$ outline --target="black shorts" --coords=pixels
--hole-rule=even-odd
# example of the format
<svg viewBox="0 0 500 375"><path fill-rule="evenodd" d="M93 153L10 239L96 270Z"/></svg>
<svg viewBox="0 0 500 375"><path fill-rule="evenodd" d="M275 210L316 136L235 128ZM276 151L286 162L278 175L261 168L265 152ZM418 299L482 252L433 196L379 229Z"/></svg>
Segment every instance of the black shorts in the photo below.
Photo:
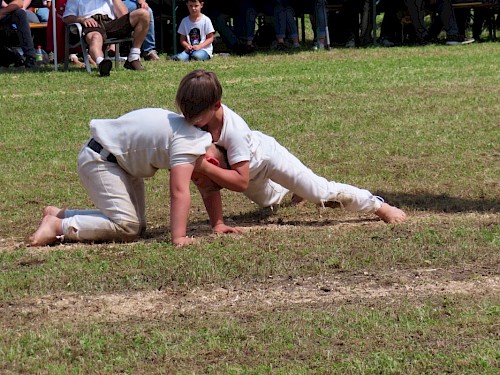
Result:
<svg viewBox="0 0 500 375"><path fill-rule="evenodd" d="M112 20L106 15L96 14L91 17L99 23L99 27L83 27L83 35L85 36L92 32L99 32L102 36L105 41L108 38L119 38L130 37L130 36L134 29L130 23L130 14L127 14L117 19Z"/></svg>

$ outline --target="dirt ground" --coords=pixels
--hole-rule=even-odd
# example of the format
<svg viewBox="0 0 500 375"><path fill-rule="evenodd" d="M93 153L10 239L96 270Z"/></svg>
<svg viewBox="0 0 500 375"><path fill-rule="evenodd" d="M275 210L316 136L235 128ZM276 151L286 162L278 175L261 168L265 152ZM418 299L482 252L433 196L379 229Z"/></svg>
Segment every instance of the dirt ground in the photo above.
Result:
<svg viewBox="0 0 500 375"><path fill-rule="evenodd" d="M29 317L31 321L70 321L75 322L87 320L117 321L129 318L165 318L172 314L186 313L195 310L199 312L238 312L252 310L263 310L304 305L305 306L346 303L365 303L376 299L379 304L382 300L389 304L402 297L412 300L423 300L429 296L462 294L471 295L500 295L500 277L494 269L467 270L430 268L415 270L394 270L382 273L342 273L335 276L278 280L270 279L264 283L256 283L232 286L228 288L214 287L209 286L184 292L169 289L147 292L135 292L89 295L81 295L65 293L1 304L0 305L5 314Z"/></svg>

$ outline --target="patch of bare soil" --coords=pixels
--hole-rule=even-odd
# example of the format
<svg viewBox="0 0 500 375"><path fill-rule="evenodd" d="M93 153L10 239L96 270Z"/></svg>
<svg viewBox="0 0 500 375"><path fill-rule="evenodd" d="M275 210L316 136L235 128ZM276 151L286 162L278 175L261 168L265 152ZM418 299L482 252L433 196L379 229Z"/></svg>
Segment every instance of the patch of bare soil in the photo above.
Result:
<svg viewBox="0 0 500 375"><path fill-rule="evenodd" d="M0 309L5 323L11 318L26 318L33 323L56 321L118 321L132 318L149 319L162 319L174 314L194 312L220 313L224 312L238 314L252 311L331 305L351 303L369 303L375 300L379 303L390 303L402 299L424 301L429 297L443 295L457 295L498 296L500 292L500 276L496 270L490 269L473 270L453 269L421 269L419 270L394 270L382 273L343 273L325 276L305 278L270 279L263 283L250 283L228 287L212 286L185 291L167 289L158 291L118 293L91 295L61 294L21 300L0 304Z"/></svg>

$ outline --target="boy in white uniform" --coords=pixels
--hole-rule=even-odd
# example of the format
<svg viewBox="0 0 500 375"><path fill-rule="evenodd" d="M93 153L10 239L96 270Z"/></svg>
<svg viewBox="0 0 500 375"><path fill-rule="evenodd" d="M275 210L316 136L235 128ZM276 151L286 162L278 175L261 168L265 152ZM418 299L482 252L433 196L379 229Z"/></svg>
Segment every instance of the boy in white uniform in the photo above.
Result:
<svg viewBox="0 0 500 375"><path fill-rule="evenodd" d="M91 138L80 151L78 159L78 174L83 185L98 210L64 210L51 206L44 208L44 216L38 229L30 238L31 246L43 246L51 243L61 236L67 239L78 241L114 240L123 241L135 240L146 228L145 211L144 178L153 176L158 169L170 169L170 183L171 205L170 219L172 243L178 246L190 244L194 240L185 236L191 198L189 186L192 173L211 143L211 135L193 127L186 123L183 117L167 110L156 108L148 108L130 112L116 119L97 119L90 122ZM218 232L237 232L237 229L219 226Z"/></svg>
<svg viewBox="0 0 500 375"><path fill-rule="evenodd" d="M195 0L188 0L187 4L189 15L182 20L178 29L178 33L180 34L180 44L185 50L173 57L173 60L183 61L187 61L191 59L200 61L210 59L213 53L213 44L215 30L209 17L208 17L201 13L204 3L203 1Z"/></svg>
<svg viewBox="0 0 500 375"><path fill-rule="evenodd" d="M345 184L329 181L315 174L273 138L259 132L251 130L242 118L221 103L222 88L215 74L204 70L196 70L183 77L176 96L176 104L188 122L211 133L213 142L227 151L227 159L231 169L224 169L205 161L201 162L198 172L208 177L219 186L243 193L253 201L263 207L277 205L289 191L314 203L330 206L335 202L347 210L375 214L388 223L399 223L405 220L406 214L401 210L386 203L379 197L372 195L369 191ZM216 207L220 205L220 194L217 192L212 194L202 194L209 214L220 221L223 210Z"/></svg>

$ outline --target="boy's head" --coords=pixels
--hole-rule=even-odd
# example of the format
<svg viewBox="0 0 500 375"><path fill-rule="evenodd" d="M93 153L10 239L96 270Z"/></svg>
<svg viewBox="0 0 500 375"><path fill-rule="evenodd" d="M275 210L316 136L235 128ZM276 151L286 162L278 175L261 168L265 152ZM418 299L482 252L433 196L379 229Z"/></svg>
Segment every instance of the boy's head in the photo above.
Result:
<svg viewBox="0 0 500 375"><path fill-rule="evenodd" d="M178 88L176 96L176 105L188 122L193 122L194 119L215 106L222 99L222 88L218 79L214 72L203 70L194 70L185 76L181 81Z"/></svg>
<svg viewBox="0 0 500 375"><path fill-rule="evenodd" d="M199 0L187 0L186 3L190 14L197 14L201 12L201 8L203 8L204 2Z"/></svg>

